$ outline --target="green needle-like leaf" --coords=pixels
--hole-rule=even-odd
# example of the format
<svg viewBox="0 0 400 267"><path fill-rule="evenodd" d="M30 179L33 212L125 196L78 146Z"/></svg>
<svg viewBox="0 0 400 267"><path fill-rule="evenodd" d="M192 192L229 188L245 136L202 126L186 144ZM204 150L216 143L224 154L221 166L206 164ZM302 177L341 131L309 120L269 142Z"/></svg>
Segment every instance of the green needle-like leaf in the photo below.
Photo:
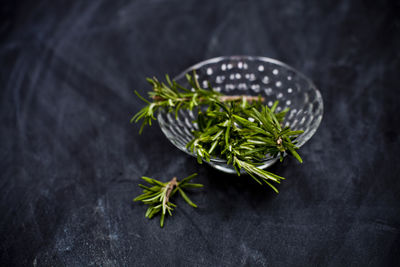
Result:
<svg viewBox="0 0 400 267"><path fill-rule="evenodd" d="M184 184L179 186L182 188L200 188L205 187L201 184L187 183Z"/></svg>
<svg viewBox="0 0 400 267"><path fill-rule="evenodd" d="M189 198L184 192L181 188L178 188L178 190L181 195L187 203L193 207L197 208L197 205L192 202Z"/></svg>
<svg viewBox="0 0 400 267"><path fill-rule="evenodd" d="M162 213L161 216L160 223L160 227L163 227L164 225L165 213Z"/></svg>
<svg viewBox="0 0 400 267"><path fill-rule="evenodd" d="M289 150L294 157L301 163L303 163L303 161L299 154L293 149L289 149Z"/></svg>
<svg viewBox="0 0 400 267"><path fill-rule="evenodd" d="M179 183L181 185L182 185L188 182L198 175L197 173L194 173L189 176L182 179Z"/></svg>

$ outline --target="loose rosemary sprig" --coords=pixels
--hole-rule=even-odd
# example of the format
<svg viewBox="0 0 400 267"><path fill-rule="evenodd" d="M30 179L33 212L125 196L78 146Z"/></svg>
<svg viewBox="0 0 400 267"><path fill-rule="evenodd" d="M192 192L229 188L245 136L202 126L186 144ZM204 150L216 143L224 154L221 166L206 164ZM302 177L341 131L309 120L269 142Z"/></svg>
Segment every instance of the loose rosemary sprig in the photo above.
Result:
<svg viewBox="0 0 400 267"><path fill-rule="evenodd" d="M135 92L147 105L143 108L132 118L131 122L143 120L140 133L145 125L150 125L155 118L154 114L160 107L170 112L175 112L176 118L180 109L192 109L200 105L207 107L197 109L197 119L192 123L197 123L198 130L193 131L194 138L186 144L187 149L197 154L197 160L200 164L204 160L209 162L213 158L227 159L227 163L234 167L239 176L241 168L259 183L263 181L277 192L279 191L269 182L279 182L285 178L259 168L266 155L279 156L281 162L286 152L292 155L300 162L303 161L297 152L296 139L303 131L293 131L288 127L281 126L289 108L277 113L278 101L273 104L271 108L262 104L264 98L251 96L226 96L213 90L212 86L208 82L208 90L201 88L196 78L196 73L192 76L187 73L186 77L192 89L190 90L170 80L169 75L166 76L167 84L160 82L155 78L147 80L153 85L154 90L148 94L153 102L147 100Z"/></svg>
<svg viewBox="0 0 400 267"><path fill-rule="evenodd" d="M188 182L198 175L195 173L179 181L174 177L168 182L162 182L155 179L143 176L142 179L147 182L151 186L147 186L140 184L139 185L143 190L143 194L135 198L134 201L141 201L145 204L149 206L146 212L145 217L150 219L159 213L161 213L160 226L163 227L165 218L165 215L168 213L172 217L172 212L176 205L170 202L170 198L177 192L179 192L186 202L191 206L197 208L197 205L193 203L187 195L183 190L183 188L200 188L204 186L202 184L190 183Z"/></svg>

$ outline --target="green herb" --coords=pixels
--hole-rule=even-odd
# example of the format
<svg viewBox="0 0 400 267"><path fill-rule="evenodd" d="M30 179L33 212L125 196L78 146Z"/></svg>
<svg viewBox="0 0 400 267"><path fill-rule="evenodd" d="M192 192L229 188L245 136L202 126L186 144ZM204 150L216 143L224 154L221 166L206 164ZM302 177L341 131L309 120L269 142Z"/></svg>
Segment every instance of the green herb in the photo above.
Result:
<svg viewBox="0 0 400 267"><path fill-rule="evenodd" d="M169 182L163 182L147 177L142 177L143 180L147 182L150 186L146 186L141 184L138 185L143 189L143 194L135 198L134 201L141 201L145 204L149 206L145 215L149 220L159 213L161 213L160 226L163 227L164 223L165 217L167 213L172 217L172 212L176 205L169 201L172 196L178 191L179 193L190 206L197 208L197 205L192 202L187 195L183 190L185 188L200 188L204 186L201 184L189 183L189 181L195 177L198 173L195 173L179 181L178 181L176 177L172 178Z"/></svg>
<svg viewBox="0 0 400 267"><path fill-rule="evenodd" d="M186 145L187 149L197 154L197 162L209 161L213 158L221 158L227 160L227 164L232 165L239 176L242 169L260 184L265 181L274 191L279 192L270 182L278 183L285 178L259 168L267 154L278 158L282 161L286 152L292 155L300 162L303 161L297 152L296 139L303 131L293 131L288 127L283 127L282 123L289 108L277 113L278 101L273 104L271 108L263 104L264 98L258 97L241 95L235 96L226 96L213 90L209 82L207 90L200 87L195 74L185 76L193 90L185 88L166 76L167 84L160 82L155 78L147 80L153 85L153 91L149 93L152 103L135 92L147 105L138 112L131 120L136 122L143 120L140 132L142 132L144 126L151 123L155 118L154 114L160 107L170 112L175 112L176 118L179 110L184 109L193 110L194 107L202 106L206 108L197 108L197 119L192 123L197 123L198 130L193 131L194 138Z"/></svg>
<svg viewBox="0 0 400 267"><path fill-rule="evenodd" d="M175 116L178 117L178 111L182 109L187 109L191 110L199 105L212 105L218 101L235 101L242 100L243 96L225 96L213 90L213 89L209 83L210 90L201 89L197 80L187 73L186 78L193 89L191 90L187 89L173 81L166 75L167 84L160 82L154 76L153 79L147 77L147 81L153 86L153 91L149 92L149 96L152 100L151 102L143 97L135 90L136 95L148 105L142 108L139 112L132 117L131 122L137 122L142 119L143 121L140 130L140 134L143 130L144 126L152 124L152 120L156 120L155 115L159 108L163 108L171 112L175 112ZM258 99L254 97L246 97L250 100Z"/></svg>

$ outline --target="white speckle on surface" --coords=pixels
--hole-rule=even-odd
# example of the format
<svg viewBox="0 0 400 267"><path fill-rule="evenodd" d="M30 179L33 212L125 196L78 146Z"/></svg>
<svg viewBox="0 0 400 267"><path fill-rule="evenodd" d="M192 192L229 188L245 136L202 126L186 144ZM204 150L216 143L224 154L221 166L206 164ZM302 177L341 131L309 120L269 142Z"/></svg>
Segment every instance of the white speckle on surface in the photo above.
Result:
<svg viewBox="0 0 400 267"><path fill-rule="evenodd" d="M240 248L242 255L241 259L242 257L241 263L244 265L248 265L250 262L254 264L254 263L258 266L266 266L267 264L267 262L262 252L256 249L253 249L247 246L246 243L241 243Z"/></svg>
<svg viewBox="0 0 400 267"><path fill-rule="evenodd" d="M97 213L104 214L105 212L104 202L103 199L98 199L97 204L97 206L95 208L95 213ZM67 229L64 229L64 231L67 231Z"/></svg>

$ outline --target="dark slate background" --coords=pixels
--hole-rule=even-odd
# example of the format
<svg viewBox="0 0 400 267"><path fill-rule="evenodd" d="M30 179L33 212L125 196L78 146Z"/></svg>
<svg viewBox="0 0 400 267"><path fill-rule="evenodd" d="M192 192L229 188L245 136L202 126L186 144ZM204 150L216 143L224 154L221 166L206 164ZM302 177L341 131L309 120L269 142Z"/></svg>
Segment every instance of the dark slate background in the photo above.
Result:
<svg viewBox="0 0 400 267"><path fill-rule="evenodd" d="M400 177L399 135L400 7L397 1L193 1L140 0L130 1L11 1L2 3L0 17L0 120L0 261L3 266L342 266L395 266L400 256ZM239 54L258 55L275 58L290 64L310 77L321 90L325 103L324 117L317 134L300 150L305 162L301 165L291 158L271 169L286 178L278 195L268 188L259 186L249 178L224 174L207 166L197 165L196 160L179 151L165 138L157 125L138 135L139 126L129 124L130 117L143 105L133 94L134 88L143 93L151 89L144 79L148 76L174 75L195 63L214 56ZM190 196L200 207L194 210L179 199L175 215L167 220L165 228L160 230L158 218L150 221L144 218L145 207L131 201L141 191L138 186L140 176L145 175L166 180L175 175L185 176L193 172L200 173L196 181L205 184L205 189Z"/></svg>

